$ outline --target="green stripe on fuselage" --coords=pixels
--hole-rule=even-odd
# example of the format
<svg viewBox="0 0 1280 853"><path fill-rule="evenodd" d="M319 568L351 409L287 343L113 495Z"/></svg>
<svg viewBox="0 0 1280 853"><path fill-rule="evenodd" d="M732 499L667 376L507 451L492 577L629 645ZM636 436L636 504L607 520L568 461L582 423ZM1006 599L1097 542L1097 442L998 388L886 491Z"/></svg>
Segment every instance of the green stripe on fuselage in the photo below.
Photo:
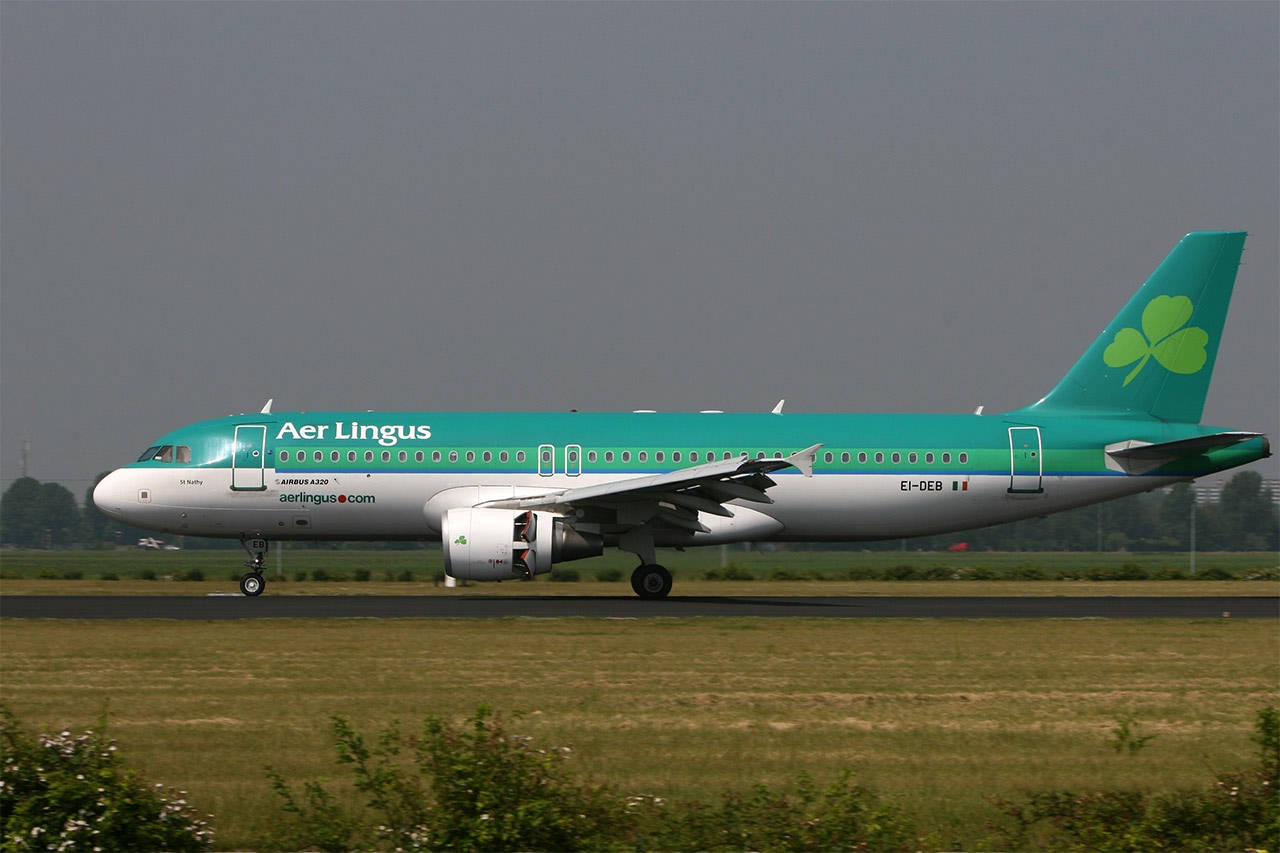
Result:
<svg viewBox="0 0 1280 853"><path fill-rule="evenodd" d="M580 473L620 475L666 471L707 462L707 453L778 457L821 442L814 474L928 474L952 476L1008 473L1010 466L1009 427L1040 427L1044 476L1107 475L1118 473L1107 466L1104 447L1118 441L1168 442L1221 431L1217 428L1126 417L1091 418L1047 415L1029 419L1025 410L1001 415L870 414L460 413L387 413L317 412L233 416L203 422L168 433L153 444L191 447L191 467L230 468L236 425L261 424L267 427L265 465L280 472L451 472L538 473L540 447L549 446L555 455L546 472L565 473L565 447L581 448ZM1149 474L1199 476L1261 457L1261 441L1256 440L1181 459ZM158 467L173 463L149 461L134 466Z"/></svg>

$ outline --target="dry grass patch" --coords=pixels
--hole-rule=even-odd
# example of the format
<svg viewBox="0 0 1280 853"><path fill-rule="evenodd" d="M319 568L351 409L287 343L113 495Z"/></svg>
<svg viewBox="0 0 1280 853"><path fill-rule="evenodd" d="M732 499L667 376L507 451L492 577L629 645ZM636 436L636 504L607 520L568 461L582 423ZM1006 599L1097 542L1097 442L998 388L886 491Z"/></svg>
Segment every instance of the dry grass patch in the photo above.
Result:
<svg viewBox="0 0 1280 853"><path fill-rule="evenodd" d="M369 733L397 718L413 728L429 713L461 721L480 703L525 714L511 726L547 746L571 745L575 769L627 792L691 798L758 781L785 786L804 770L822 778L851 765L864 783L901 800L940 839L979 839L986 808L981 796L1032 787L1195 786L1205 782L1209 768L1228 769L1249 763L1254 712L1280 697L1280 621L1174 621L664 620L510 620L164 622L0 621L0 695L29 727L90 726L105 700L123 752L151 778L189 790L193 802L214 813L221 844L256 847L276 812L262 767L269 763L295 779L335 776L327 719L338 713ZM1156 735L1137 756L1119 755L1108 744L1112 729L1131 717L1138 735Z"/></svg>

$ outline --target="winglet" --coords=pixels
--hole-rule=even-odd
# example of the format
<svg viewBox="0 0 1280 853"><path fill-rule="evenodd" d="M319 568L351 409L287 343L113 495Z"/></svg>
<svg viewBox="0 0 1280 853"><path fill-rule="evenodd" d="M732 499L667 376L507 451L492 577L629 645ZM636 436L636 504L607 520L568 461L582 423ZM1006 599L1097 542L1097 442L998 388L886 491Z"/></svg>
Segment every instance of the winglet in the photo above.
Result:
<svg viewBox="0 0 1280 853"><path fill-rule="evenodd" d="M818 451L824 446L820 443L812 446L790 456L785 459L786 462L795 467L806 477L812 477Z"/></svg>
<svg viewBox="0 0 1280 853"><path fill-rule="evenodd" d="M772 410L771 413L777 415L783 414L783 409L785 402L785 398L784 398L779 400L779 401Z"/></svg>
<svg viewBox="0 0 1280 853"><path fill-rule="evenodd" d="M265 414L270 414L274 398L270 398L263 407L260 411L260 413Z"/></svg>

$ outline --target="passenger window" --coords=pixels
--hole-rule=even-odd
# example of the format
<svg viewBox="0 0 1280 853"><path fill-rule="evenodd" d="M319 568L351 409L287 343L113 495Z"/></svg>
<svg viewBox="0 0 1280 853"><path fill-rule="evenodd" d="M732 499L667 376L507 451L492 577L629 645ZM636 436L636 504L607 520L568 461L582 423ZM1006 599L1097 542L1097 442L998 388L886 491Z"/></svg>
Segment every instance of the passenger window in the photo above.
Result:
<svg viewBox="0 0 1280 853"><path fill-rule="evenodd" d="M353 463L357 460L357 455L356 451L352 450L347 452L347 460L349 463Z"/></svg>
<svg viewBox="0 0 1280 853"><path fill-rule="evenodd" d="M876 452L874 456L874 460L876 464L882 464L884 461L884 456L883 452Z"/></svg>
<svg viewBox="0 0 1280 853"><path fill-rule="evenodd" d="M828 451L824 455L824 461L829 464L834 461L834 457L833 453Z"/></svg>
<svg viewBox="0 0 1280 853"><path fill-rule="evenodd" d="M622 451L621 456L621 461L626 463L630 462L631 456L630 451Z"/></svg>
<svg viewBox="0 0 1280 853"><path fill-rule="evenodd" d="M522 450L516 452L516 461L519 463L523 463L526 458L526 453Z"/></svg>
<svg viewBox="0 0 1280 853"><path fill-rule="evenodd" d="M926 464L932 464L934 461L936 455L932 452L927 452L925 455L925 460Z"/></svg>
<svg viewBox="0 0 1280 853"><path fill-rule="evenodd" d="M313 458L315 462L321 462L323 459L323 452L318 450L313 452Z"/></svg>
<svg viewBox="0 0 1280 853"><path fill-rule="evenodd" d="M850 454L847 452L842 452L841 456L841 460L842 464L848 464L850 461ZM865 454L860 454L860 461L865 461Z"/></svg>
<svg viewBox="0 0 1280 853"><path fill-rule="evenodd" d="M398 461L402 463L406 462L408 458L408 454L407 451L402 450L398 452Z"/></svg>
<svg viewBox="0 0 1280 853"><path fill-rule="evenodd" d="M655 461L660 463L665 461L665 455L663 451L657 451L655 454Z"/></svg>
<svg viewBox="0 0 1280 853"><path fill-rule="evenodd" d="M364 456L364 462L372 462L374 457L373 451L365 451Z"/></svg>
<svg viewBox="0 0 1280 853"><path fill-rule="evenodd" d="M917 463L918 459L918 455L915 451L908 454L908 462L912 464Z"/></svg>
<svg viewBox="0 0 1280 853"><path fill-rule="evenodd" d="M694 463L698 462L699 458L699 453L696 451L691 451L690 454L689 460Z"/></svg>
<svg viewBox="0 0 1280 853"><path fill-rule="evenodd" d="M283 462L287 462L290 458L290 454L288 450L282 450L279 455L279 459Z"/></svg>
<svg viewBox="0 0 1280 853"><path fill-rule="evenodd" d="M961 452L958 456L958 462L961 464L967 464L968 460L968 456L967 452Z"/></svg>
<svg viewBox="0 0 1280 853"><path fill-rule="evenodd" d="M727 460L732 459L733 455L731 451L724 451L722 456L722 460Z"/></svg>
<svg viewBox="0 0 1280 853"><path fill-rule="evenodd" d="M465 458L467 462L475 462L475 455L474 451L466 451Z"/></svg>
<svg viewBox="0 0 1280 853"><path fill-rule="evenodd" d="M681 461L682 457L680 451L674 451L672 454L672 461L677 463ZM693 458L696 459L696 454L693 454Z"/></svg>
<svg viewBox="0 0 1280 853"><path fill-rule="evenodd" d="M489 451L484 451L482 456L482 460L486 463L492 462L492 453Z"/></svg>
<svg viewBox="0 0 1280 853"><path fill-rule="evenodd" d="M450 463L456 463L458 460L458 455L457 451L450 451L448 457Z"/></svg>
<svg viewBox="0 0 1280 853"><path fill-rule="evenodd" d="M597 452L593 450L587 452L587 461L590 463L595 463L597 460Z"/></svg>
<svg viewBox="0 0 1280 853"><path fill-rule="evenodd" d="M614 460L614 453L611 451L606 451L604 455L604 461L607 463L612 463Z"/></svg>
<svg viewBox="0 0 1280 853"><path fill-rule="evenodd" d="M637 455L637 461L642 463L647 462L648 456L647 451L640 451Z"/></svg>
<svg viewBox="0 0 1280 853"><path fill-rule="evenodd" d="M509 454L506 450L499 452L499 461L502 463L507 463L509 460Z"/></svg>
<svg viewBox="0 0 1280 853"><path fill-rule="evenodd" d="M340 455L339 451L335 450L331 451L330 458L331 462L336 463L340 461Z"/></svg>
<svg viewBox="0 0 1280 853"><path fill-rule="evenodd" d="M891 461L895 464L900 463L901 459L901 455L898 451L891 454Z"/></svg>
<svg viewBox="0 0 1280 853"><path fill-rule="evenodd" d="M858 462L861 464L866 464L868 457L866 452L858 452Z"/></svg>
<svg viewBox="0 0 1280 853"><path fill-rule="evenodd" d="M432 463L439 463L441 460L441 451L432 451Z"/></svg>
<svg viewBox="0 0 1280 853"><path fill-rule="evenodd" d="M381 461L385 463L390 461L390 451L382 451L381 456Z"/></svg>
<svg viewBox="0 0 1280 853"><path fill-rule="evenodd" d="M951 454L948 452L944 452L942 455L941 460L943 464L950 464L951 460Z"/></svg>

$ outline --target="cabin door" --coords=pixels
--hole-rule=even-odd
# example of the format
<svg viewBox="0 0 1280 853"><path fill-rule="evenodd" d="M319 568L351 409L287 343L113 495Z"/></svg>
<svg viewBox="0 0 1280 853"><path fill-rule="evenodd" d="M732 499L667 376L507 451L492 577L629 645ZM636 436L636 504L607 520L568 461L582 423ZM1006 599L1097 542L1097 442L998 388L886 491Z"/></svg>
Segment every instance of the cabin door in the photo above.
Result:
<svg viewBox="0 0 1280 853"><path fill-rule="evenodd" d="M1010 427L1008 431L1011 457L1011 479L1008 493L1042 493L1042 475L1043 469L1041 439L1039 427Z"/></svg>
<svg viewBox="0 0 1280 853"><path fill-rule="evenodd" d="M235 427L232 460L232 490L265 490L265 449L266 425L240 425Z"/></svg>

